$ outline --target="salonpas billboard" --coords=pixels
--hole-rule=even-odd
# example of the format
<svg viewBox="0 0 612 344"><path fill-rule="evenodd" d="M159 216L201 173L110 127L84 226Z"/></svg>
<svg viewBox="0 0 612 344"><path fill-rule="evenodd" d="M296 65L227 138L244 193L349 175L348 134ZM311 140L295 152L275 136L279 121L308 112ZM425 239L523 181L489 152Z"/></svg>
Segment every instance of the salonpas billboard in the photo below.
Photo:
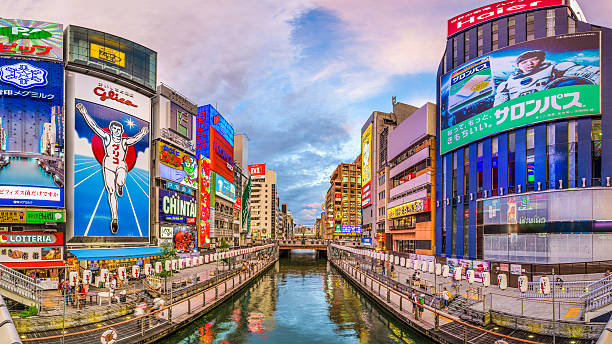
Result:
<svg viewBox="0 0 612 344"><path fill-rule="evenodd" d="M490 53L459 67L442 77L440 83L440 146L442 154L476 140L507 130L540 122L575 116L600 114L600 32L586 32L543 38L519 44Z"/></svg>

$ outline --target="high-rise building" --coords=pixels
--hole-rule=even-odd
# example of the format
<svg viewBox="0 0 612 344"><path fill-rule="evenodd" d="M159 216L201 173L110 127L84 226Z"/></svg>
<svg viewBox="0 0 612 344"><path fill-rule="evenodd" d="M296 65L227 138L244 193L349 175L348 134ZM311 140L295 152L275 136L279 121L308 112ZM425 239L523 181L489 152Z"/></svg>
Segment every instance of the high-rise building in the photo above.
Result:
<svg viewBox="0 0 612 344"><path fill-rule="evenodd" d="M248 226L246 220L242 218L248 216L248 211L243 211L243 209L247 209L250 205L250 197L245 197L245 191L247 191L247 196L249 196L250 192L246 190L250 174L248 167L248 137L243 134L234 135L234 182L236 189L236 199L234 211L234 236L238 238L238 244L243 245L245 244L248 236Z"/></svg>
<svg viewBox="0 0 612 344"><path fill-rule="evenodd" d="M272 170L266 170L264 179L259 178L252 181L251 206L251 234L252 238L261 239L266 239L275 238L275 233L277 217L276 173Z"/></svg>
<svg viewBox="0 0 612 344"><path fill-rule="evenodd" d="M362 191L361 203L362 211L362 235L364 239L371 241L374 247L390 249L391 241L385 242L386 212L386 204L389 191L389 185L386 181L388 172L388 165L387 150L389 133L407 117L415 111L417 107L393 101L393 112L389 113L374 111L362 127L362 153L361 185Z"/></svg>
<svg viewBox="0 0 612 344"><path fill-rule="evenodd" d="M427 103L408 117L389 134L387 155L389 166L388 182L390 183L387 206L387 225L385 234L392 242L392 250L402 252L432 255L435 242L435 214L431 210L431 199L434 194L435 189L436 115L436 109L435 104Z"/></svg>
<svg viewBox="0 0 612 344"><path fill-rule="evenodd" d="M549 273L553 267L561 273L586 273L602 271L612 260L609 243L612 238L612 189L612 126L610 98L605 96L606 82L612 82L612 70L601 64L610 59L606 49L612 42L610 29L588 23L576 1L543 2L535 1L503 1L459 15L449 20L446 50L439 66L437 79L439 144L436 165L436 254L447 257L489 261L493 281L498 273L509 275L511 284L516 285L516 270L529 276Z"/></svg>
<svg viewBox="0 0 612 344"><path fill-rule="evenodd" d="M339 164L330 177L330 186L327 192L325 200L326 215L325 228L325 239L331 239L354 240L359 241L361 238L361 211L360 207L361 193L361 154L351 163L343 163Z"/></svg>

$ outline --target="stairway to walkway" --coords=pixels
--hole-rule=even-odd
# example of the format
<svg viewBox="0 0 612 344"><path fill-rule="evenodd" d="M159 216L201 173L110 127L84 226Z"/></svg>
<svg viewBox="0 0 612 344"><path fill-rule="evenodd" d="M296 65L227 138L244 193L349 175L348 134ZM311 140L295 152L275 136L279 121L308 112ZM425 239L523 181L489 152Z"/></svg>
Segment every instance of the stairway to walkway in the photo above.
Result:
<svg viewBox="0 0 612 344"><path fill-rule="evenodd" d="M36 306L40 309L42 302L42 287L36 283L34 279L23 274L17 271L0 264L0 294L15 301L28 306Z"/></svg>

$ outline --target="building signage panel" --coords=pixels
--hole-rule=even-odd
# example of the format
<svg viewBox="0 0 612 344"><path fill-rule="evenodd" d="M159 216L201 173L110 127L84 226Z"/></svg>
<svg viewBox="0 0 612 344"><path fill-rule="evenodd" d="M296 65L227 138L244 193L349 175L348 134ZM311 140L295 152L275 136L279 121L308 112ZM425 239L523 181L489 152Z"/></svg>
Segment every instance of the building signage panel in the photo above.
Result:
<svg viewBox="0 0 612 344"><path fill-rule="evenodd" d="M73 135L74 161L74 235L78 237L82 236L105 237L140 237L147 240L149 233L149 174L151 102L149 98L117 84L81 74L74 73L73 83L75 99L73 103L75 126Z"/></svg>
<svg viewBox="0 0 612 344"><path fill-rule="evenodd" d="M212 170L223 177L228 180L233 180L234 175L233 170L234 161L233 160L233 148L221 135L211 128L212 143L211 148L211 156Z"/></svg>
<svg viewBox="0 0 612 344"><path fill-rule="evenodd" d="M364 245L371 245L372 243L372 239L370 238L361 238L361 244Z"/></svg>
<svg viewBox="0 0 612 344"><path fill-rule="evenodd" d="M521 12L528 11L555 6L560 6L564 4L564 0L508 0L481 7L459 15L449 20L448 21L448 36L451 36L460 31L466 30L471 27L493 19Z"/></svg>
<svg viewBox="0 0 612 344"><path fill-rule="evenodd" d="M252 180L256 180L265 179L266 170L265 165L266 164L256 164L254 165L248 165L249 170Z"/></svg>
<svg viewBox="0 0 612 344"><path fill-rule="evenodd" d="M173 226L160 226L160 238L165 239L169 239L173 238Z"/></svg>
<svg viewBox="0 0 612 344"><path fill-rule="evenodd" d="M189 140L193 139L193 121L194 115L190 113L178 105L171 101L170 106L170 129L185 138Z"/></svg>
<svg viewBox="0 0 612 344"><path fill-rule="evenodd" d="M206 113L209 120L209 124L229 143L232 148L234 145L234 129L229 123L213 106L209 104L198 108L198 111L202 111Z"/></svg>
<svg viewBox="0 0 612 344"><path fill-rule="evenodd" d="M585 32L549 37L526 42L495 51L459 67L442 77L440 81L441 116L440 121L440 149L442 154L479 139L504 131L540 122L570 117L600 114L600 32Z"/></svg>
<svg viewBox="0 0 612 344"><path fill-rule="evenodd" d="M356 226L344 225L343 224L341 232L344 233L351 233L356 234L361 233L361 228L360 226Z"/></svg>
<svg viewBox="0 0 612 344"><path fill-rule="evenodd" d="M211 230L210 226L211 208L211 171L210 160L200 154L199 161L199 193L198 202L199 206L198 241L200 243L200 247L210 247L211 241Z"/></svg>
<svg viewBox="0 0 612 344"><path fill-rule="evenodd" d="M371 205L371 194L370 189L371 185L372 163L371 157L372 149L372 127L373 123L370 123L366 129L362 134L361 143L362 163L361 170L362 192L362 208Z"/></svg>
<svg viewBox="0 0 612 344"><path fill-rule="evenodd" d="M422 212L430 211L430 203L431 203L429 198L424 198L426 199L421 199L414 201L398 206L392 208L387 210L387 219L391 219L410 215Z"/></svg>
<svg viewBox="0 0 612 344"><path fill-rule="evenodd" d="M210 116L209 112L205 111L207 107L198 107L198 112L196 116L196 154L198 157L202 157L210 159L211 130L210 129Z"/></svg>
<svg viewBox="0 0 612 344"><path fill-rule="evenodd" d="M160 177L191 188L197 188L197 162L196 157L185 153L169 145L162 142L158 142L158 156Z"/></svg>
<svg viewBox="0 0 612 344"><path fill-rule="evenodd" d="M190 224L195 224L197 215L197 206L195 198L182 194L162 189L158 189L159 193L159 214L160 222L174 222Z"/></svg>
<svg viewBox="0 0 612 344"><path fill-rule="evenodd" d="M0 232L0 246L19 246L24 245L28 246L37 245L63 245L63 233L59 232L52 233L44 232Z"/></svg>
<svg viewBox="0 0 612 344"><path fill-rule="evenodd" d="M41 224L49 222L65 222L64 211L27 211L26 214L27 220L26 218L26 223L37 224Z"/></svg>
<svg viewBox="0 0 612 344"><path fill-rule="evenodd" d="M34 58L44 58L58 60L63 60L63 25L61 24L29 20L13 19L2 19L0 22L0 55L12 55L17 57Z"/></svg>
<svg viewBox="0 0 612 344"><path fill-rule="evenodd" d="M483 223L485 226L494 225L517 224L525 225L544 224L548 222L548 198L546 193L532 194L520 196L513 196L483 200Z"/></svg>
<svg viewBox="0 0 612 344"><path fill-rule="evenodd" d="M57 246L55 247L52 246L48 247L18 247L14 248L0 247L0 262L7 263L46 261L55 261L53 260L61 261L63 258L63 246Z"/></svg>
<svg viewBox="0 0 612 344"><path fill-rule="evenodd" d="M167 189L184 193L188 194L192 196L194 195L194 189L185 186L174 182L168 181L163 181L165 182L164 187Z"/></svg>
<svg viewBox="0 0 612 344"><path fill-rule="evenodd" d="M216 186L215 191L217 195L233 203L236 201L236 189L234 185L226 179L220 175L216 175Z"/></svg>
<svg viewBox="0 0 612 344"><path fill-rule="evenodd" d="M187 226L173 226L173 246L177 253L186 253L194 251L197 247L197 238L196 231L195 227Z"/></svg>

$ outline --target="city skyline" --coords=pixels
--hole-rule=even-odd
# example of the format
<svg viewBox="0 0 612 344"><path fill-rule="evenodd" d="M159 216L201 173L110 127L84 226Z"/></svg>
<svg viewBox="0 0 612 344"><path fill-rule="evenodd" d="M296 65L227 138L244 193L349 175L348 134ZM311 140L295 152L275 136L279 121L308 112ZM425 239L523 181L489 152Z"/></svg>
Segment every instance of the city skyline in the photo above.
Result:
<svg viewBox="0 0 612 344"><path fill-rule="evenodd" d="M391 112L391 97L396 96L398 101L420 107L427 101L435 102L435 71L443 52L447 18L491 2L487 1L449 1L420 4L414 12L414 4L394 2L356 4L344 1L320 2L273 2L250 4L235 2L221 6L189 2L180 8L164 2L141 3L89 4L57 1L49 3L21 2L8 5L3 14L4 18L32 18L87 27L119 35L138 42L158 52L159 81L170 85L199 105L212 104L234 125L236 133L246 133L250 139L250 163L264 163L277 172L280 199L292 210L297 223L311 224L319 214L332 170L338 163L352 161L359 154L360 126L373 110ZM612 26L612 20L604 16L612 9L611 3L600 0L580 3L588 21L602 26ZM106 16L82 17L86 11L103 12Z"/></svg>

